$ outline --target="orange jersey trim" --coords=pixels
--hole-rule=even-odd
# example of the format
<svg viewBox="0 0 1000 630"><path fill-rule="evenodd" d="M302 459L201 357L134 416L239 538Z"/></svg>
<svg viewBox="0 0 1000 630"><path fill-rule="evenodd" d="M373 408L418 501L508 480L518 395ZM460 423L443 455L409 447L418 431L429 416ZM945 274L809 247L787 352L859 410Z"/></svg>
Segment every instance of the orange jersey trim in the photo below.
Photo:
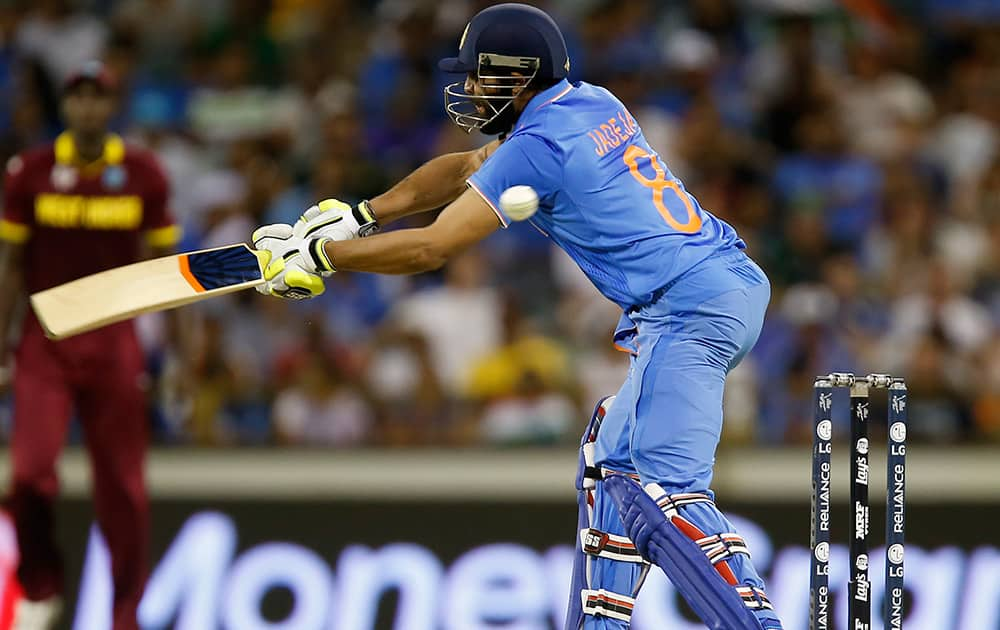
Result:
<svg viewBox="0 0 1000 630"><path fill-rule="evenodd" d="M561 92L541 105L540 104L539 109L559 99L565 95L573 89L573 85L569 85Z"/></svg>
<svg viewBox="0 0 1000 630"><path fill-rule="evenodd" d="M634 356L638 356L638 353L626 347L619 344L615 343L614 348L618 351Z"/></svg>

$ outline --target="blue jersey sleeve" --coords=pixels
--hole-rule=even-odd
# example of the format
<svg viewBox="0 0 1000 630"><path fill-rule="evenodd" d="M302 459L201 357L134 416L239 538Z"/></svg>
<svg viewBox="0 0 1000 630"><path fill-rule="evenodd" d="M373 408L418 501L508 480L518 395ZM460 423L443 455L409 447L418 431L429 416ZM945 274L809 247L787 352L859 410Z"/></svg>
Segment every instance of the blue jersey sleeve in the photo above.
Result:
<svg viewBox="0 0 1000 630"><path fill-rule="evenodd" d="M484 198L497 215L505 228L510 222L501 209L499 202L500 195L511 186L522 185L530 186L537 192L541 207L551 207L552 198L560 186L562 178L561 162L557 148L539 136L521 132L507 139L468 180L468 185Z"/></svg>

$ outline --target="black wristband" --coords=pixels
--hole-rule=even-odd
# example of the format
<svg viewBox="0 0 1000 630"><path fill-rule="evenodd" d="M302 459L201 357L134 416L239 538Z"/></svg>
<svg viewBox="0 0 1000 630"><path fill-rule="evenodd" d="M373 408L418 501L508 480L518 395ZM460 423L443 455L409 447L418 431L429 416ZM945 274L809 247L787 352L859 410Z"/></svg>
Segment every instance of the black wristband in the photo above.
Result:
<svg viewBox="0 0 1000 630"><path fill-rule="evenodd" d="M381 227L378 223L371 205L368 200L363 200L352 209L355 219L359 225L358 232L358 236L362 238L372 235L380 231Z"/></svg>
<svg viewBox="0 0 1000 630"><path fill-rule="evenodd" d="M321 273L330 273L337 271L325 250L325 244L332 239L325 237L319 237L312 240L309 244L308 250L315 268Z"/></svg>

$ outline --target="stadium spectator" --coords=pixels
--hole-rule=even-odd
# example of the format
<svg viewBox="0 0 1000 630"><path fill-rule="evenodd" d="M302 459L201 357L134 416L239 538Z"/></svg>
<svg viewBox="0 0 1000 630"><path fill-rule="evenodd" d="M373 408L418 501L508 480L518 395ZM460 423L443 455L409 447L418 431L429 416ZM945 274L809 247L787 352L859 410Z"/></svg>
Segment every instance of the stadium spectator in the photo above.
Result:
<svg viewBox="0 0 1000 630"><path fill-rule="evenodd" d="M291 386L277 393L273 410L275 434L279 444L342 447L361 444L369 439L374 419L372 409L360 392L344 381L336 364L316 348L298 356L298 362Z"/></svg>

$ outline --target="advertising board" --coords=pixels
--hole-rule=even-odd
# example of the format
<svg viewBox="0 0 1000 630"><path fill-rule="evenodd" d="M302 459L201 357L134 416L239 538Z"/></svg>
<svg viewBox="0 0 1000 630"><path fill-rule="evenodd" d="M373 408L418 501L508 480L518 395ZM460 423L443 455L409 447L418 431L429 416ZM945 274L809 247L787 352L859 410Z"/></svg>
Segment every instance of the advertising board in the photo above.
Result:
<svg viewBox="0 0 1000 630"><path fill-rule="evenodd" d="M139 617L143 629L225 630L473 630L503 628L546 630L563 627L575 521L572 503L339 501L190 501L170 499L154 501L154 565ZM910 509L906 556L907 610L903 626L909 630L1000 630L1000 556L994 528L1000 509L984 505L938 507L918 504ZM768 580L768 593L790 630L806 629L809 556L807 545L808 505L766 504L724 506L750 543L756 563ZM74 614L65 627L75 630L108 630L110 596L107 555L84 500L63 501L61 535L69 554ZM651 572L632 618L635 630L694 630L701 627L658 571ZM845 628L846 548L834 544L830 566L835 628ZM881 561L872 563L873 611L882 607ZM834 510L834 540L844 540L846 512ZM964 527L942 532L938 524L951 522ZM10 547L7 543L2 561L10 566ZM873 525L882 518L873 508Z"/></svg>

